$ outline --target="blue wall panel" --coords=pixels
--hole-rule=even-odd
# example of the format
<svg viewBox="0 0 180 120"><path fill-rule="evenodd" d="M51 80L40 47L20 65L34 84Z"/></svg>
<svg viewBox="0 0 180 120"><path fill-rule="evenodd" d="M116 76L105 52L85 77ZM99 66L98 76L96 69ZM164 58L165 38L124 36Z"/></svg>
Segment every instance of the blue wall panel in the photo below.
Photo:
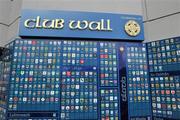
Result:
<svg viewBox="0 0 180 120"><path fill-rule="evenodd" d="M179 120L180 118L180 38L169 38L171 39L167 39L153 42L147 43L148 56L149 62L149 66L150 74L149 72L150 78L151 87L152 105L152 111L153 119L170 120Z"/></svg>
<svg viewBox="0 0 180 120"><path fill-rule="evenodd" d="M11 67L11 75L8 102L8 113L9 119L20 119L24 118L43 119L48 118L53 119L90 120L98 120L96 119L104 120L141 119L150 119L151 115L150 96L149 92L148 75L146 62L146 50L144 44L140 43L116 42L111 42L99 41L100 42L91 41L55 40L27 39L18 39L14 41L13 59ZM126 108L126 112L123 108ZM136 59L132 58L136 57Z"/></svg>

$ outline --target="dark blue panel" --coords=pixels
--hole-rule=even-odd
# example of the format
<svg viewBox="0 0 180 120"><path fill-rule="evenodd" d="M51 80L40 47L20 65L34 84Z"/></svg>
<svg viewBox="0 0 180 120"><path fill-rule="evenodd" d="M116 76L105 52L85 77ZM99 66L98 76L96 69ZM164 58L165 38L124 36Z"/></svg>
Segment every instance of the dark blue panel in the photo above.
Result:
<svg viewBox="0 0 180 120"><path fill-rule="evenodd" d="M16 40L15 42L14 51L13 55L14 55L12 66L12 72L10 84L9 99L9 105L8 109L11 110L27 110L25 111L38 110L42 111L47 110L51 110L58 109L59 107L60 85L59 87L60 81L60 73L56 72L56 71L60 69L60 60L56 59L59 57L60 47L57 46L61 44L61 42L59 41L48 41L26 40L22 41L20 40Z"/></svg>
<svg viewBox="0 0 180 120"><path fill-rule="evenodd" d="M116 43L114 42L100 42L100 50L99 48L100 54L100 85L101 87L110 86L118 86L118 67L117 54Z"/></svg>
<svg viewBox="0 0 180 120"><path fill-rule="evenodd" d="M148 55L150 72L156 72L173 71L178 71L180 67L180 58L179 60L180 52L180 47L179 43L180 39L178 38L174 38L170 39L164 40L153 42L148 43Z"/></svg>
<svg viewBox="0 0 180 120"><path fill-rule="evenodd" d="M16 119L21 119L24 113L29 120L30 118L37 119L44 119L43 113L47 111L50 115L55 114L54 119L88 120L125 120L124 116L128 119L144 118L148 120L151 116L151 111L149 91L147 67L146 64L146 54L145 46L140 43L128 43L124 42L84 41L62 40L23 40L19 39L14 41L14 47L13 58L9 91L8 111L9 119L13 119L13 116L16 116ZM126 104L123 105L121 101L123 97L123 92L126 92ZM122 79L124 76L126 81L125 91L122 88L123 84ZM50 119L54 118L50 116L46 116ZM34 114L39 112L40 116ZM121 71L124 67L125 69Z"/></svg>
<svg viewBox="0 0 180 120"><path fill-rule="evenodd" d="M152 111L153 119L156 120L179 120L180 118L180 67L180 39L178 38L169 38L171 39L167 39L154 42L147 43L150 74L151 89L152 103Z"/></svg>
<svg viewBox="0 0 180 120"><path fill-rule="evenodd" d="M101 120L118 120L119 118L119 111L118 96L118 89L114 89L108 88L110 89L102 89L100 90L101 108L101 112L100 117L101 115Z"/></svg>
<svg viewBox="0 0 180 120"><path fill-rule="evenodd" d="M178 119L180 118L179 111L180 113L180 98L179 100L180 94L179 96L180 92L179 82L180 80L180 72L172 73L168 72L170 73L150 73L151 86L152 98L152 109L154 118L158 117L161 118Z"/></svg>
<svg viewBox="0 0 180 120"><path fill-rule="evenodd" d="M74 41L63 41L62 60L62 67L61 92L61 110L60 117L62 120L66 119L77 120L86 120L84 119L94 120L98 119L98 112L97 114L98 108L98 94L97 90L98 88L97 84L98 80L98 57L97 48L98 44L96 42Z"/></svg>
<svg viewBox="0 0 180 120"><path fill-rule="evenodd" d="M122 44L119 44L118 48L119 52L120 70L120 77L121 101L121 116L123 120L136 119L151 119L151 114L150 95L150 88L149 84L148 71L146 53L146 48L145 44L131 43L126 43Z"/></svg>

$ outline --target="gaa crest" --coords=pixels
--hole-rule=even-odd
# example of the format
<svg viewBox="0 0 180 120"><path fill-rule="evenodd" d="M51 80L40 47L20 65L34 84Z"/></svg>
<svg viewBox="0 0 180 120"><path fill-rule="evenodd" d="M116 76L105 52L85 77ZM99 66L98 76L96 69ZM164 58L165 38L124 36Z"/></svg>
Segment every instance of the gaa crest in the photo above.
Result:
<svg viewBox="0 0 180 120"><path fill-rule="evenodd" d="M133 20L129 20L125 25L125 28L124 28L126 32L129 36L133 36L133 37L137 36L140 32L141 30L140 26L137 22Z"/></svg>

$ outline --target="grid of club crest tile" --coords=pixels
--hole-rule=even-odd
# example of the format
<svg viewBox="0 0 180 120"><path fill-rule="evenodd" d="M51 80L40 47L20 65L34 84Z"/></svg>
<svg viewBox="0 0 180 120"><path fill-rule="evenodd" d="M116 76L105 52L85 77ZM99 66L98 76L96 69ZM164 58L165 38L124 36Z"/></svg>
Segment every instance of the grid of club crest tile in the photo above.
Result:
<svg viewBox="0 0 180 120"><path fill-rule="evenodd" d="M147 116L147 114L150 118L151 114L150 95L150 88L149 83L148 70L146 54L146 45L144 44L142 44L138 46L130 45L127 48L127 62L128 84L128 89L129 95L128 99L129 103L129 112L131 115L132 116Z"/></svg>
<svg viewBox="0 0 180 120"><path fill-rule="evenodd" d="M111 42L100 42L100 75L99 73L100 79L100 106L101 106L100 110L100 114L101 120L108 120L106 119L113 120L118 120L119 118L119 101L118 96L119 98L118 91L118 70L117 53L116 44Z"/></svg>
<svg viewBox="0 0 180 120"><path fill-rule="evenodd" d="M148 43L147 46L149 63L151 88L152 104L152 114L154 118L173 119L180 119L180 38L171 38L169 39L161 40Z"/></svg>
<svg viewBox="0 0 180 120"><path fill-rule="evenodd" d="M98 98L97 91L97 83L98 79L97 68L97 43L93 42L88 42L80 41L82 42L72 41L64 41L63 44L63 59L62 73L61 90L61 119L78 119L76 120L85 119L96 119L98 118L97 111L97 96Z"/></svg>
<svg viewBox="0 0 180 120"><path fill-rule="evenodd" d="M95 120L99 119L104 120L119 120L121 115L120 107L120 83L119 68L122 66L119 61L120 56L118 51L120 50L119 46L124 46L126 56L121 56L125 61L127 81L128 110L129 118L135 119L138 117L150 117L151 110L150 103L150 88L148 79L146 55L146 46L140 43L106 42L62 40L23 40L19 39L14 41L13 59L11 67L11 76L9 88L8 105L8 111L15 113L19 111L34 112L50 112L51 117L41 118L42 116L34 118L29 117L28 119L53 119L51 120L60 119L83 120L87 119L91 120ZM176 96L176 100L178 100L178 96ZM178 103L175 107L178 108Z"/></svg>

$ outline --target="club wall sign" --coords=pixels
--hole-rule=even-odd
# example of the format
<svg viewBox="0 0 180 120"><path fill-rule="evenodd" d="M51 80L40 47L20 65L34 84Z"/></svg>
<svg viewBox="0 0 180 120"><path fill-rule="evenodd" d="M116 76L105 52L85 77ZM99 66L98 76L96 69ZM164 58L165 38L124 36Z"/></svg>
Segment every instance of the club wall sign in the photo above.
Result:
<svg viewBox="0 0 180 120"><path fill-rule="evenodd" d="M74 30L84 30L88 29L94 31L112 31L110 24L110 20L109 19L107 20L102 19L99 21L93 21L81 20L83 21L77 20L79 21L74 20L70 20L68 25L69 29ZM38 16L34 19L29 19L25 20L24 25L26 28L30 28L32 29L37 28L42 29L40 28L45 29L63 29L64 27L65 20L63 19L47 19L47 18L42 20L40 16Z"/></svg>
<svg viewBox="0 0 180 120"><path fill-rule="evenodd" d="M109 13L105 13L83 12L61 11L53 11L27 10L23 10L20 25L19 35L22 37L54 37L83 38L93 38L108 39L129 40L138 40L142 41L144 38L142 19L142 17L137 15L114 14Z"/></svg>

